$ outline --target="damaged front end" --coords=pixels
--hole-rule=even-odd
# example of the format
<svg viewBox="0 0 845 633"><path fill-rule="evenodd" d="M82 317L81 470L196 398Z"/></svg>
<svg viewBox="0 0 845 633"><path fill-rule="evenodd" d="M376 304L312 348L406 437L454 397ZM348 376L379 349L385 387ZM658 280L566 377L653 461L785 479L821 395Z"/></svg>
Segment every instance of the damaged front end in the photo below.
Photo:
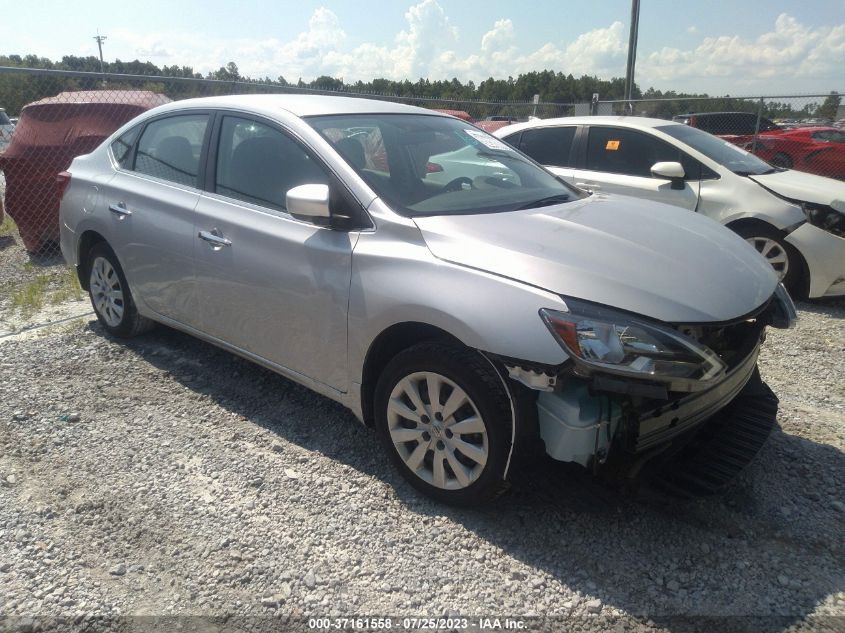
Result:
<svg viewBox="0 0 845 633"><path fill-rule="evenodd" d="M541 310L541 316L571 359L558 367L541 367L504 360L510 378L535 391L539 435L548 454L556 460L576 463L625 482L634 482L685 452L681 468L664 477L667 486L693 495L717 492L754 458L775 423L777 399L760 379L755 363L768 326L790 328L796 316L793 303L780 284L771 299L752 313L730 322L710 324L665 324L584 302L567 300L567 311Z"/></svg>

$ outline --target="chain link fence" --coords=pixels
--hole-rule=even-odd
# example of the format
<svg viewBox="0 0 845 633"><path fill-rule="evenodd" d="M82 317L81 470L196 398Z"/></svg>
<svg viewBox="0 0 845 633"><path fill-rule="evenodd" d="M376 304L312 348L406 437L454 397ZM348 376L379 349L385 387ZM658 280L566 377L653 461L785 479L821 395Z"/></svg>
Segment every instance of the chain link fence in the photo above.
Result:
<svg viewBox="0 0 845 633"><path fill-rule="evenodd" d="M82 295L76 281L63 265L58 246L58 216L57 173L67 169L74 157L88 153L120 126L142 112L166 102L201 96L265 93L312 94L361 97L405 103L452 114L490 132L511 122L586 114L629 114L677 120L725 138L774 164L831 177L845 178L845 129L835 127L845 116L837 93L785 97L645 99L631 102L611 101L581 104L475 101L319 90L269 82L232 81L0 67L0 336L20 325L21 314L35 314L44 303Z"/></svg>

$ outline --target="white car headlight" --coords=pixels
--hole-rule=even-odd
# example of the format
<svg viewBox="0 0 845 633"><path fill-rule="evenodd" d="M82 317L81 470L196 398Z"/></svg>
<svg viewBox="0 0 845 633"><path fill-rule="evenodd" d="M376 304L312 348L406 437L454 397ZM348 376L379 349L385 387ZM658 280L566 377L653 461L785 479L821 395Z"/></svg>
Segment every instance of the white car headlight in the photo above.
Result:
<svg viewBox="0 0 845 633"><path fill-rule="evenodd" d="M727 366L714 352L690 338L668 327L646 322L612 310L567 302L572 311L564 312L548 309L540 309L540 314L554 336L576 363L576 367L580 365L617 374L624 374L646 379L670 381L682 380L706 383L718 379L725 373Z"/></svg>

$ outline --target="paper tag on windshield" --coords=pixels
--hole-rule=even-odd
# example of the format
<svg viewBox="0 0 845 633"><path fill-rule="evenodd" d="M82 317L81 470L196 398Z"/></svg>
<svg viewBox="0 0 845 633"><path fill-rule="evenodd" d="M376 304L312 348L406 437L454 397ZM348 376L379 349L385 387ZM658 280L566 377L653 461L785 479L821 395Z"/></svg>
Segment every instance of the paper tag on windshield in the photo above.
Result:
<svg viewBox="0 0 845 633"><path fill-rule="evenodd" d="M618 140L608 140L605 149L608 151L616 151L618 150L620 145L620 141Z"/></svg>
<svg viewBox="0 0 845 633"><path fill-rule="evenodd" d="M476 130L464 129L464 132L490 149L499 150L507 150L511 149L508 145L494 137L493 137L482 131Z"/></svg>

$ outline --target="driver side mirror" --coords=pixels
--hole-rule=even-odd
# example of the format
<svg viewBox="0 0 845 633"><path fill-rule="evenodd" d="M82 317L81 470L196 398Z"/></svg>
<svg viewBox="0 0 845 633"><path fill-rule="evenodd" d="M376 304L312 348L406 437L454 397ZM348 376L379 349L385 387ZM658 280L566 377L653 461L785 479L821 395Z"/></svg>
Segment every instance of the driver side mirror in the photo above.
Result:
<svg viewBox="0 0 845 633"><path fill-rule="evenodd" d="M671 188L677 190L683 190L685 173L683 166L678 162L657 162L651 168L651 172L654 177L663 178L671 180Z"/></svg>
<svg viewBox="0 0 845 633"><path fill-rule="evenodd" d="M288 190L286 194L286 207L289 214L298 219L311 221L319 225L327 225L331 217L330 208L330 190L328 185L322 184L303 184Z"/></svg>

